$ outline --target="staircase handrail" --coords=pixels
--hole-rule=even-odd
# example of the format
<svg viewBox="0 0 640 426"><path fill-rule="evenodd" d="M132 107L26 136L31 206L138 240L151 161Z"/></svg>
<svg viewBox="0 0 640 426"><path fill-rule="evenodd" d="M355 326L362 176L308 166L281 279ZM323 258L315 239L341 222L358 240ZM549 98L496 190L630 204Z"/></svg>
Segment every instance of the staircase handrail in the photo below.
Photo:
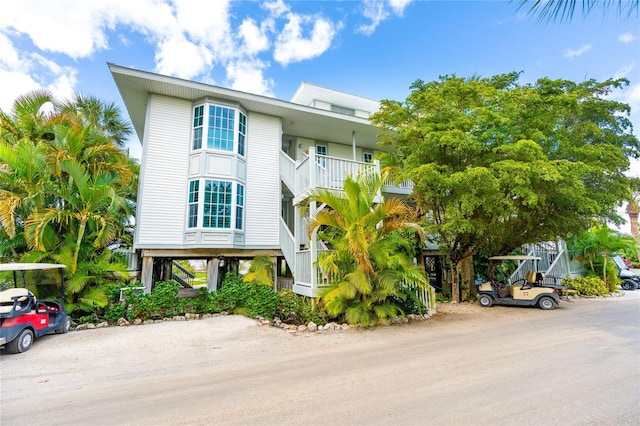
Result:
<svg viewBox="0 0 640 426"><path fill-rule="evenodd" d="M181 287L192 288L192 284L194 279L195 279L195 275L183 267L177 262L172 260L171 274L171 278L181 284Z"/></svg>

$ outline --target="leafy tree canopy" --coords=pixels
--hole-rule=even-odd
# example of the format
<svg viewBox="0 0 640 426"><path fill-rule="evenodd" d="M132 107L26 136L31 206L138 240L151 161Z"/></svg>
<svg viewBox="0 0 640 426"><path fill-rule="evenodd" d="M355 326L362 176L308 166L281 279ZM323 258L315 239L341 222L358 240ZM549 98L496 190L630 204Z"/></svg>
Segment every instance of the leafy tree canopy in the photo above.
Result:
<svg viewBox="0 0 640 426"><path fill-rule="evenodd" d="M578 233L588 227L590 219L619 222L616 207L629 196L629 182L624 173L629 167L629 157L638 158L640 145L629 120L629 106L611 99L611 92L628 84L624 79L601 81L590 80L581 83L543 78L532 84L519 84L520 73L514 72L488 78L445 76L428 83L418 80L411 87L411 93L404 102L388 100L382 102L381 110L372 116L372 122L383 130L381 144L390 151L383 155L382 162L394 169L397 179L411 178L415 184L413 197L425 220L425 229L447 251L454 266L462 259L483 249L495 255L506 254L523 245Z"/></svg>
<svg viewBox="0 0 640 426"><path fill-rule="evenodd" d="M46 91L41 90L19 97L9 113L0 111L0 258L4 261L36 262L53 261L67 265L67 309L90 309L95 305L101 306L108 303L103 288L108 278L126 270L126 266L117 260L110 247L129 244L131 239L129 219L134 211L139 166L122 151L122 143L131 131L131 125L121 117L117 107L89 96L79 95L67 103L59 103Z"/></svg>

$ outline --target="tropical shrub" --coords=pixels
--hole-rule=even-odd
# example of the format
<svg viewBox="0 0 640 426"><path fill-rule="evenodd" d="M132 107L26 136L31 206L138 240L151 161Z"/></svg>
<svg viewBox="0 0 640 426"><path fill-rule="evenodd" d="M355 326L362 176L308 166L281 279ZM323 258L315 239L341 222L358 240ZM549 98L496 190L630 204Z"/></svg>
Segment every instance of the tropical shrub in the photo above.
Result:
<svg viewBox="0 0 640 426"><path fill-rule="evenodd" d="M573 237L568 243L569 252L573 254L573 258L578 261L584 266L588 273L592 273L601 277L603 282L607 283L609 291L616 291L619 280L617 277L618 272L611 260L615 255L633 252L637 249L637 245L633 237L619 233L609 228L605 225L591 227L591 229Z"/></svg>
<svg viewBox="0 0 640 426"><path fill-rule="evenodd" d="M609 288L601 278L597 276L585 276L587 277L567 278L562 283L569 288L576 290L579 295L590 296L601 296L609 293Z"/></svg>
<svg viewBox="0 0 640 426"><path fill-rule="evenodd" d="M234 273L227 273L225 279L220 290L215 293L215 298L221 310L253 317L258 316L273 319L277 310L278 296L272 289L266 286L254 283L244 282L240 276Z"/></svg>
<svg viewBox="0 0 640 426"><path fill-rule="evenodd" d="M296 294L289 290L280 291L277 307L276 316L282 320L282 322L295 325L306 324L313 322L319 325L327 323L327 313L323 310L321 305L317 304L313 304L311 299Z"/></svg>
<svg viewBox="0 0 640 426"><path fill-rule="evenodd" d="M412 229L419 237L423 236L422 229L414 222L413 209L402 200L390 197L378 203L376 199L384 180L379 174L369 174L345 178L343 192L320 190L313 193L309 199L325 205L324 209L314 213L309 226L310 235L317 230L319 238L328 242L333 249L319 258L318 265L331 279L330 287L321 294L321 302L330 317L346 321L350 324L368 325L383 322L392 317L404 314L397 301L404 299L403 287L407 285L426 286L427 281L423 270L413 263L415 248L412 239L406 235Z"/></svg>
<svg viewBox="0 0 640 426"><path fill-rule="evenodd" d="M273 287L274 269L274 265L269 256L256 256L250 263L249 270L242 280L245 282L250 282L264 285L269 287Z"/></svg>

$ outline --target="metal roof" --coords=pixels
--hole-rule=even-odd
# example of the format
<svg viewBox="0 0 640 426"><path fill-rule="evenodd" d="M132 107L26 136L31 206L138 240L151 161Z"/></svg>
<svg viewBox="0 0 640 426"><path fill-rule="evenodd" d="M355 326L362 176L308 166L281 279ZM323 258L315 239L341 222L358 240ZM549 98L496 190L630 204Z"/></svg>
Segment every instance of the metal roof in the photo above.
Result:
<svg viewBox="0 0 640 426"><path fill-rule="evenodd" d="M187 100L194 102L200 99L209 98L239 105L248 112L254 112L281 118L283 134L308 138L318 141L336 142L348 145L352 145L352 132L355 132L357 146L377 149L377 134L379 130L371 125L367 119L311 107L260 95L253 94L216 86L129 68L109 63L108 66L129 113L133 125L141 143L143 144L148 97L152 93Z"/></svg>
<svg viewBox="0 0 640 426"><path fill-rule="evenodd" d="M11 271L20 271L43 270L58 269L62 269L67 266L59 264L41 263L7 263L5 264L0 264L0 272Z"/></svg>

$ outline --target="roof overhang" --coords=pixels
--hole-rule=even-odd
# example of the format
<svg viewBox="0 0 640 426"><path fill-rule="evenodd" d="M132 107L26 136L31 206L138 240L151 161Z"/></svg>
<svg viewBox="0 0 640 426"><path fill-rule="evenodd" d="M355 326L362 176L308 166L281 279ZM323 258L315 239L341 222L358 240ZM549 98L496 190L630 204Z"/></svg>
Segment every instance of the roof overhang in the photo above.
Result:
<svg viewBox="0 0 640 426"><path fill-rule="evenodd" d="M164 95L194 102L200 99L209 98L240 105L245 111L281 117L283 134L323 141L352 145L354 135L358 146L377 149L377 134L379 130L370 124L368 119L337 113L264 96L243 92L221 87L124 67L109 63L108 66L127 109L133 125L141 143L144 143L144 136L147 104L150 94Z"/></svg>

